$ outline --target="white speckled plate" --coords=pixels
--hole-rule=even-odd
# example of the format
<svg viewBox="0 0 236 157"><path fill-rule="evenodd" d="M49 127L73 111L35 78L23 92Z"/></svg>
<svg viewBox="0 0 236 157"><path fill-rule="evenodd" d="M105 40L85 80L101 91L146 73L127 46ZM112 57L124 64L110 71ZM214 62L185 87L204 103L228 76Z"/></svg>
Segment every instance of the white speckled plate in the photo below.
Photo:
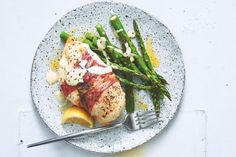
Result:
<svg viewBox="0 0 236 157"><path fill-rule="evenodd" d="M68 140L69 143L89 151L104 153L113 153L131 149L142 144L161 132L167 125L174 116L180 103L184 87L185 73L182 55L178 45L176 41L168 29L156 19L145 12L134 7L119 3L103 2L96 2L78 8L71 11L62 17L49 31L39 45L33 61L31 80L31 91L33 100L40 116L50 129L58 135L62 135L83 130L84 128L79 125L61 125L61 116L60 105L52 93L60 87L57 85L49 86L46 81L45 76L49 68L50 59L51 60L58 56L59 50L63 48L63 44L60 39L59 35L61 31L66 31L70 32L74 28L78 29L77 35L81 35L84 31L96 31L94 26L98 23L104 24L109 36L115 42L114 36L110 27L108 19L111 15L111 10L119 16L127 30L132 30L132 20L137 19L144 37L150 36L153 40L154 48L161 61L161 65L156 71L165 77L169 84L168 88L172 96L172 101L165 99L161 108L160 121L159 123L148 128L134 132L130 132L123 128L116 129L77 139ZM137 92L137 99L140 98L144 101L149 104L149 110L153 107L149 96L145 91Z"/></svg>

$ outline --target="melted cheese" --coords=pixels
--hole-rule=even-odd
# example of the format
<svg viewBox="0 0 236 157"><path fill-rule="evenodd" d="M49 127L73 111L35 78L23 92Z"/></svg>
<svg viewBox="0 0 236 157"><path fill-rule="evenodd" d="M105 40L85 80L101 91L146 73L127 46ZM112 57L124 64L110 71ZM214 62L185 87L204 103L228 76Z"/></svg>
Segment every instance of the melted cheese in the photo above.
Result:
<svg viewBox="0 0 236 157"><path fill-rule="evenodd" d="M102 38L98 39L97 44L99 50L104 50L106 47L106 39L104 37L100 37Z"/></svg>
<svg viewBox="0 0 236 157"><path fill-rule="evenodd" d="M136 35L134 31L130 31L129 30L128 35L130 38L134 38Z"/></svg>
<svg viewBox="0 0 236 157"><path fill-rule="evenodd" d="M67 74L66 79L66 83L71 86L75 86L79 83L83 83L84 82L83 79L84 74L85 76L86 70L84 69L79 68L75 68L73 69Z"/></svg>
<svg viewBox="0 0 236 157"><path fill-rule="evenodd" d="M134 60L133 53L132 55L131 49L128 44L129 43L125 43L125 46L126 50L124 54L122 54L126 57L129 57L131 62L135 61Z"/></svg>
<svg viewBox="0 0 236 157"><path fill-rule="evenodd" d="M57 82L58 81L58 77L57 73L50 69L47 73L46 75L46 79L49 84L51 85Z"/></svg>

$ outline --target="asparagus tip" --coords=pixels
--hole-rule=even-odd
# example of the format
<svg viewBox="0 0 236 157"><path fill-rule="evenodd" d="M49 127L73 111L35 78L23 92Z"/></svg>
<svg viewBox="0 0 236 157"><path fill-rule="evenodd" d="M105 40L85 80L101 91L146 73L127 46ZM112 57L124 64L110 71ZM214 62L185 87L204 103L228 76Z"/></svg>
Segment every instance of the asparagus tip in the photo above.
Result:
<svg viewBox="0 0 236 157"><path fill-rule="evenodd" d="M64 32L64 31L60 33L60 37L65 43L68 38L69 36L70 38L70 34L66 32Z"/></svg>
<svg viewBox="0 0 236 157"><path fill-rule="evenodd" d="M114 20L119 17L116 15L112 15L110 18L110 20Z"/></svg>
<svg viewBox="0 0 236 157"><path fill-rule="evenodd" d="M103 26L99 23L94 27L99 28L101 28Z"/></svg>

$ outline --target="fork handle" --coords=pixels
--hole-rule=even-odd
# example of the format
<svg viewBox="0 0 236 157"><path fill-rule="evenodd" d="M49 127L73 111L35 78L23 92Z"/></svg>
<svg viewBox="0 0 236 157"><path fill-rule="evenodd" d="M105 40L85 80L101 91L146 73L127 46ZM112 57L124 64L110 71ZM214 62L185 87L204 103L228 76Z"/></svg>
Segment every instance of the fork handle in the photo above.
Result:
<svg viewBox="0 0 236 157"><path fill-rule="evenodd" d="M76 133L69 134L61 136L59 136L45 140L38 142L27 145L27 148L33 147L46 144L55 142L64 140L71 139L77 137L81 137L81 136L95 133L111 129L116 128L122 126L122 123L118 123L120 124L117 124L110 126L95 128L96 129L91 129L83 131Z"/></svg>

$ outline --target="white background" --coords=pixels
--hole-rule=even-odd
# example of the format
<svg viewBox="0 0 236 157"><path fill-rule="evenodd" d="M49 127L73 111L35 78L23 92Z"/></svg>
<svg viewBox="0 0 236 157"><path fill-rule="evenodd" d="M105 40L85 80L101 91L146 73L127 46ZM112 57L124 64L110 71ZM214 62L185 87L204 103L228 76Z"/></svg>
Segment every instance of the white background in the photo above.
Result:
<svg viewBox="0 0 236 157"><path fill-rule="evenodd" d="M236 91L236 1L232 0L162 0L123 0L122 2L138 7L153 15L168 27L176 38L182 51L184 57L186 72L186 83L183 101L181 105L180 112L172 123L162 135L144 146L143 155L132 155L135 156L175 156L190 157L188 156L228 157L236 157L236 128L235 124L236 116L236 103L235 103ZM29 150L24 148L26 144L19 144L19 139L28 137L26 142L30 142L44 138L47 138L54 135L42 123L33 109L29 90L31 65L34 54L39 43L46 33L51 27L62 15L75 8L93 1L89 0L84 1L78 0L41 0L37 1L27 0L0 0L0 73L1 89L0 93L1 97L0 110L0 157L9 156L13 157L26 156L58 156L66 156L67 152L71 156L79 156L80 152L84 156L87 152L74 148L66 143L62 143ZM25 120L22 121L22 114L30 112ZM30 123L34 123L34 127L27 125L29 121L30 117L34 117ZM200 153L202 148L198 148L199 144L203 145L203 152L205 153ZM200 135L192 133L204 130ZM206 135L206 138L201 142L197 141ZM171 140L175 135L182 138ZM203 113L202 117L198 112ZM169 153L173 151L178 153ZM55 152L61 152L63 155ZM185 133L189 130L189 134ZM41 138L37 138L40 134ZM199 116L199 123L197 120Z"/></svg>

